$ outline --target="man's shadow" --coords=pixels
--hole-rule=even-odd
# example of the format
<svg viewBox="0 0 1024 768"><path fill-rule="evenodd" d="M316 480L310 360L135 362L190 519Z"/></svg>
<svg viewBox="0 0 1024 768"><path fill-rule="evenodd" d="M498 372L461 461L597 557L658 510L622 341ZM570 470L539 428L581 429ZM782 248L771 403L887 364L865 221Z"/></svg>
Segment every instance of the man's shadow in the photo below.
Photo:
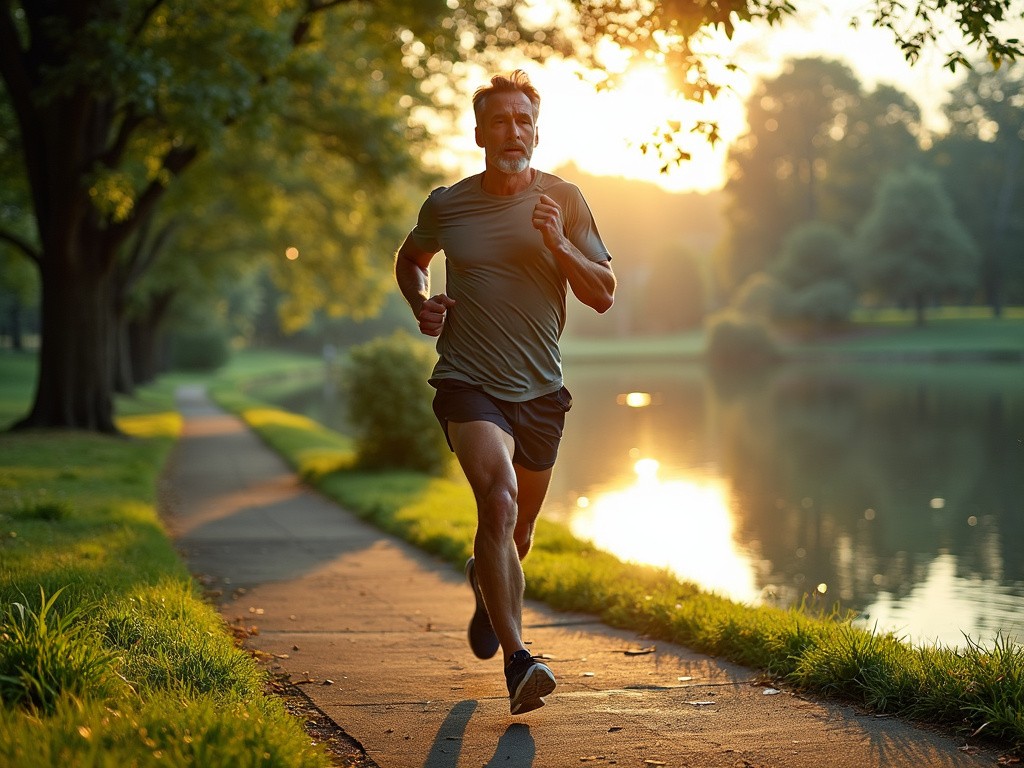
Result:
<svg viewBox="0 0 1024 768"><path fill-rule="evenodd" d="M469 722L477 707L477 701L461 701L453 707L439 729L423 768L457 768L463 739ZM532 768L536 750L535 743L528 727L525 723L514 723L509 725L498 741L494 755L484 767L521 768Z"/></svg>

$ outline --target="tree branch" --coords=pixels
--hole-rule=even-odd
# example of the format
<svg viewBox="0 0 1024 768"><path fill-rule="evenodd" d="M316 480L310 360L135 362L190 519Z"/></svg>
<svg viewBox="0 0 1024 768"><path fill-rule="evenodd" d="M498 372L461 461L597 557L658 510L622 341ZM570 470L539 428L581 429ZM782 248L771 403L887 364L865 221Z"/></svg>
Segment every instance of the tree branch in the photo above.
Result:
<svg viewBox="0 0 1024 768"><path fill-rule="evenodd" d="M162 180L164 174L160 173L145 189L136 201L132 215L123 221L111 226L107 231L107 238L111 253L115 252L151 213L168 188ZM165 156L162 165L162 169L175 178L199 156L199 150L196 145L171 149Z"/></svg>
<svg viewBox="0 0 1024 768"><path fill-rule="evenodd" d="M316 0L310 0L307 5L305 10L299 18L293 30L291 38L293 46L297 47L304 43L310 27L313 16L331 8L351 3L354 0L325 0L321 3Z"/></svg>
<svg viewBox="0 0 1024 768"><path fill-rule="evenodd" d="M153 0L145 9L139 21L132 30L131 37L133 39L138 38L142 33L149 20L158 7L163 4L164 0Z"/></svg>
<svg viewBox="0 0 1024 768"><path fill-rule="evenodd" d="M144 121L142 117L135 115L134 105L129 105L125 114L122 119L115 138L110 147L103 152L98 159L109 168L115 168L121 160L133 133Z"/></svg>
<svg viewBox="0 0 1024 768"><path fill-rule="evenodd" d="M0 240L8 243L14 246L37 265L42 264L42 255L40 251L33 247L31 243L17 235L4 229L0 229Z"/></svg>

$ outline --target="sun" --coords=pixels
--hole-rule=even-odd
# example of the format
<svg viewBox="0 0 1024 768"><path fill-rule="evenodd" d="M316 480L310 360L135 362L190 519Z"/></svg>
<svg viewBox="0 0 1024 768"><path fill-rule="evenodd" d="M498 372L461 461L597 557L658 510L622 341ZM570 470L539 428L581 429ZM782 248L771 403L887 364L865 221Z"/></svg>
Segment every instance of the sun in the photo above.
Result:
<svg viewBox="0 0 1024 768"><path fill-rule="evenodd" d="M620 176L652 182L670 191L719 189L725 181L725 153L728 140L738 134L744 124L742 104L722 104L698 105L688 102L674 93L665 69L651 62L632 65L619 76L612 87L600 90L580 77L577 70L564 63L550 62L530 74L543 96L540 124L540 142L535 157L537 167L556 166L571 162L585 172L596 175ZM649 146L671 131L673 144L689 153L690 159L681 163L669 163ZM704 137L690 132L689 128L700 120L718 122L724 140L712 147Z"/></svg>

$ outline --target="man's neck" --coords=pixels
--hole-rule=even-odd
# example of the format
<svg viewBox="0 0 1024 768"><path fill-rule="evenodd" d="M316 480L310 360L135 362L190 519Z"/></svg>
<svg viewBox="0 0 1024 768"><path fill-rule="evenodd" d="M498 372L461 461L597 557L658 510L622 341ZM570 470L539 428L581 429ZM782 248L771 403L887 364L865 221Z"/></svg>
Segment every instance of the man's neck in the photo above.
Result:
<svg viewBox="0 0 1024 768"><path fill-rule="evenodd" d="M517 194L529 188L533 183L537 173L535 169L529 167L520 173L514 174L508 174L494 167L487 167L482 176L481 186L484 191L490 194L508 196Z"/></svg>

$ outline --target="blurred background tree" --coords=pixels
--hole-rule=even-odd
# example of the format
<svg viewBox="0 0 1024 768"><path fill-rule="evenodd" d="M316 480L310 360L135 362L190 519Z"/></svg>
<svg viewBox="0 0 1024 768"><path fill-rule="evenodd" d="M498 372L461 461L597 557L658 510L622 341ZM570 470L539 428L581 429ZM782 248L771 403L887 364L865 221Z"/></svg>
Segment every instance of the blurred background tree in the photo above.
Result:
<svg viewBox="0 0 1024 768"><path fill-rule="evenodd" d="M965 80L952 94L944 110L950 125L949 132L937 142L931 153L932 160L953 200L957 212L977 244L981 254L981 283L985 300L999 317L1005 304L1024 302L1024 62L1016 62L996 70L980 65L969 71Z"/></svg>
<svg viewBox="0 0 1024 768"><path fill-rule="evenodd" d="M927 305L940 300L962 301L977 285L978 251L968 231L955 215L952 202L936 176L914 168L887 176L879 189L874 206L862 223L857 234L857 265L866 289L879 298L914 308L917 325L924 325Z"/></svg>

